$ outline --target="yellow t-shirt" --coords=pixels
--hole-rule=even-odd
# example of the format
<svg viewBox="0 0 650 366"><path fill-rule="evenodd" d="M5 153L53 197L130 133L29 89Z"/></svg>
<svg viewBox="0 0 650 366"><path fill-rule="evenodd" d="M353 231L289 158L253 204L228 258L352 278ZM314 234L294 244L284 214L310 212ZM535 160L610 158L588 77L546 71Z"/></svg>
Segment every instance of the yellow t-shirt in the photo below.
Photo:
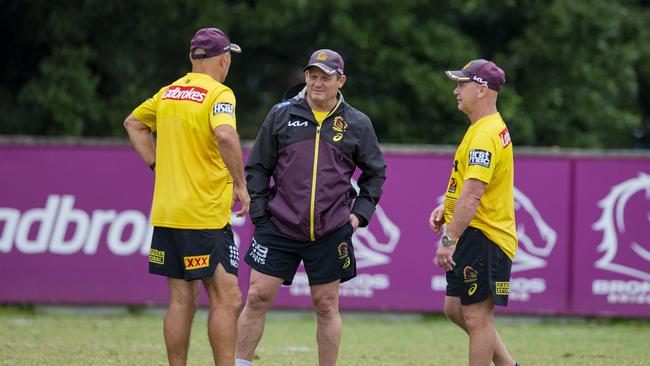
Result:
<svg viewBox="0 0 650 366"><path fill-rule="evenodd" d="M447 223L451 222L457 199L460 195L465 180L473 178L481 181L487 184L475 215L469 225L481 230L488 238L505 252L510 259L514 258L517 247L517 242L514 211L514 185L513 149L508 130L499 113L481 118L469 127L455 154L454 164L445 197L444 208L445 219Z"/></svg>
<svg viewBox="0 0 650 366"><path fill-rule="evenodd" d="M320 126L327 116L332 112L323 112L312 109L312 113L313 113L316 120Z"/></svg>
<svg viewBox="0 0 650 366"><path fill-rule="evenodd" d="M318 110L311 109L314 116L319 126L321 125L324 120L337 110L341 102L339 98L336 105L331 111L327 112L317 111Z"/></svg>
<svg viewBox="0 0 650 366"><path fill-rule="evenodd" d="M214 134L214 129L225 124L236 128L235 107L236 103L233 91L206 74L196 73L189 73L163 89L144 102L132 112L135 117L156 132L156 175L151 220L152 226L187 229L217 229L223 227L230 222L231 202L233 193L232 178L221 156Z"/></svg>

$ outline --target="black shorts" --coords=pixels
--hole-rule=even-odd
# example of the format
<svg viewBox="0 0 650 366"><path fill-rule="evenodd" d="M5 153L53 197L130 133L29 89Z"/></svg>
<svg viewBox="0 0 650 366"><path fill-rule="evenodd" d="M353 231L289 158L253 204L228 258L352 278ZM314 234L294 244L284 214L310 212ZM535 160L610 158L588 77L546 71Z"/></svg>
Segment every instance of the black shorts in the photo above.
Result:
<svg viewBox="0 0 650 366"><path fill-rule="evenodd" d="M149 254L149 272L155 274L178 279L193 280L213 276L218 263L222 265L227 272L236 275L238 274L239 254L238 249L234 243L233 233L229 224L221 229L204 229L200 230L188 229L178 229L162 227L154 227L151 248Z"/></svg>
<svg viewBox="0 0 650 366"><path fill-rule="evenodd" d="M303 261L310 285L326 284L340 279L341 283L356 277L356 262L351 239L353 232L352 224L347 223L328 235L315 241L307 241L291 237L281 233L269 219L256 226L251 245L246 255L245 260L252 268L261 273L283 279L283 285L291 285L299 264Z"/></svg>
<svg viewBox="0 0 650 366"><path fill-rule="evenodd" d="M495 305L507 306L509 291L510 277L512 261L501 249L487 238L479 229L468 227L460 237L455 251L452 257L456 265L454 270L446 273L447 286L446 296L460 297L462 306L487 300L489 294L493 295Z"/></svg>

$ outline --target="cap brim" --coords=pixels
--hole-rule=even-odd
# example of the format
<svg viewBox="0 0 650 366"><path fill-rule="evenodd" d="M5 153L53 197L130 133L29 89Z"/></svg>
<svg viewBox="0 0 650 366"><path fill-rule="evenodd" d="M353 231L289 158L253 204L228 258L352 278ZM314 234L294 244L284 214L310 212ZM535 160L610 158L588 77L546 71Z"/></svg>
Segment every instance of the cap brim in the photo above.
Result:
<svg viewBox="0 0 650 366"><path fill-rule="evenodd" d="M242 51L242 49L239 45L232 43L230 45L230 52L241 53Z"/></svg>
<svg viewBox="0 0 650 366"><path fill-rule="evenodd" d="M451 80L461 82L470 81L470 77L466 75L462 72L462 71L459 70L455 71L445 71L446 76Z"/></svg>
<svg viewBox="0 0 650 366"><path fill-rule="evenodd" d="M320 63L313 63L308 65L302 70L305 71L311 67L317 67L327 74L329 75L333 75L336 74L337 71L336 70L331 68L324 64Z"/></svg>

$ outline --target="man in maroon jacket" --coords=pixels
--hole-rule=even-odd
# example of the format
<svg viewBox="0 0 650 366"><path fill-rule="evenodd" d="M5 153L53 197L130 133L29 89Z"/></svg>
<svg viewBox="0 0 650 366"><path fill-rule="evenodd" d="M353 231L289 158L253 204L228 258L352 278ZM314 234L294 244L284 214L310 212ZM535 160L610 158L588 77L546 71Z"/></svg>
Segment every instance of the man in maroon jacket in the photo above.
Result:
<svg viewBox="0 0 650 366"><path fill-rule="evenodd" d="M343 59L336 51L324 49L314 52L304 70L306 87L293 98L272 107L259 132L246 166L248 188L251 198L250 216L256 227L252 242L245 259L252 268L247 302L238 322L238 365L251 365L255 350L262 337L266 313L273 303L282 284L290 285L301 260L308 275L312 298L317 317L317 340L320 365L335 365L341 339L342 326L338 306L339 284L356 277L356 265L351 238L355 229L368 224L382 193L386 167L371 121L367 116L345 102L339 90L346 82ZM352 175L358 166L362 172L358 182L360 190L358 194L351 184ZM275 185L269 185L271 176Z"/></svg>

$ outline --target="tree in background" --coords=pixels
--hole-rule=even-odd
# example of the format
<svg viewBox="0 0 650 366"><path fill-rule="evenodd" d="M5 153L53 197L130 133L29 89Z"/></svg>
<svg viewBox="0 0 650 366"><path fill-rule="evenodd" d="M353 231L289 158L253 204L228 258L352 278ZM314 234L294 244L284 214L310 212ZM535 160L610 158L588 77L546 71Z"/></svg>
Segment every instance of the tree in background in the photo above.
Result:
<svg viewBox="0 0 650 366"><path fill-rule="evenodd" d="M4 43L0 81L0 134L124 136L121 123L132 107L155 93L158 85L171 82L189 69L187 44L197 27L219 26L244 48L244 54L235 55L228 82L238 95L238 127L243 138L253 139L269 107L279 101L285 89L302 80L302 68L312 50L325 47L337 49L344 56L349 80L342 93L372 117L381 142L457 144L468 122L455 109L452 84L441 71L462 67L470 58L491 58L506 70L508 81L500 96L500 108L518 145L578 147L650 147L650 35L645 25L650 23L649 1L578 0L574 1L511 0L499 2L484 0L452 0L438 4L423 0L333 0L326 2L299 0L203 2L196 0L163 0L156 3L88 0L73 2L26 0L1 2L0 28L10 41Z"/></svg>
<svg viewBox="0 0 650 366"><path fill-rule="evenodd" d="M638 10L621 2L603 1L578 1L570 2L556 1L545 8L543 15L527 28L522 36L512 42L511 49L516 56L509 65L516 79L517 92L525 102L525 111L533 123L535 137L532 143L543 145L594 147L633 146L634 142L633 132L641 126L642 112L639 97L640 86L637 68L642 62L643 55L639 33L643 28L643 18L634 13Z"/></svg>

